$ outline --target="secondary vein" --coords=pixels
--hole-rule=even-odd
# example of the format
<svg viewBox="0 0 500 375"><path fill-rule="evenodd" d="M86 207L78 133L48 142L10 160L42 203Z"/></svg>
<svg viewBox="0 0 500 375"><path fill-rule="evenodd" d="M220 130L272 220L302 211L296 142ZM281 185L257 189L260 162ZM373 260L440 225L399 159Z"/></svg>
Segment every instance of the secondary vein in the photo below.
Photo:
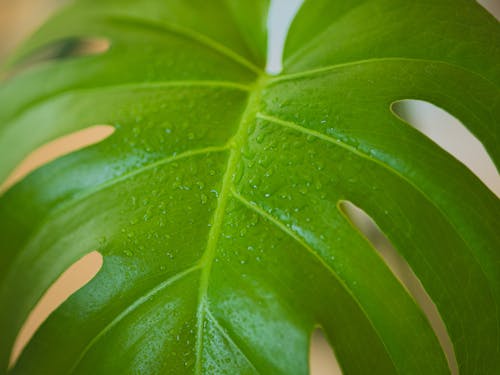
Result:
<svg viewBox="0 0 500 375"><path fill-rule="evenodd" d="M99 332L85 347L69 372L70 375L75 371L82 360L91 348L108 332L127 316L143 304L150 300L150 298L173 284L181 280L190 274L199 269L198 265L193 266L193 267L177 273L149 290L140 297L136 299L114 318L102 329Z"/></svg>
<svg viewBox="0 0 500 375"><path fill-rule="evenodd" d="M478 266L484 278L488 281L495 282L484 268L470 244L449 218L443 208L437 203L425 192L412 181L397 170L392 168L388 165L360 151L354 147L338 139L333 138L322 133L316 131L282 119L262 113L258 113L256 117L263 120L312 136L345 149L354 154L377 164L407 183L418 192L439 212L447 223L454 229L457 236L465 246ZM487 283L492 298L494 302L497 312L500 311L500 307L497 301L494 297L495 293L492 288L491 283ZM434 271L438 276L438 272ZM497 331L500 330L497 326Z"/></svg>
<svg viewBox="0 0 500 375"><path fill-rule="evenodd" d="M261 374L261 372L257 369L243 349L235 340L231 335L229 331L223 327L217 318L208 310L206 312L207 317L211 320L216 328L220 333L227 341L233 345L244 358L249 365L254 369L257 374Z"/></svg>
<svg viewBox="0 0 500 375"><path fill-rule="evenodd" d="M128 180L133 177L141 174L160 166L192 157L227 151L227 147L214 146L201 149L188 150L188 151L173 156L158 160L150 164L147 164L127 173L124 174L106 181L80 193L69 200L53 208L42 222L35 228L25 243L24 247L19 251L18 256L20 256L26 248L28 248L30 244L44 226L54 218L61 214L63 212L73 207L87 198L117 184Z"/></svg>
<svg viewBox="0 0 500 375"><path fill-rule="evenodd" d="M170 24L156 22L150 19L149 20L136 17L129 17L117 16L112 18L117 22L121 22L131 24L135 24L139 26L153 28L167 33L180 35L197 43L230 59L251 71L257 74L262 74L263 70L252 62L228 47L201 33L194 30L169 23Z"/></svg>
<svg viewBox="0 0 500 375"><path fill-rule="evenodd" d="M335 278L358 306L377 335L378 336L390 359L395 368L397 368L397 362L395 361L391 352L388 348L383 335L382 335L370 316L365 309L358 298L353 293L353 292L334 270L331 266L330 267L319 254L310 247L310 245L297 234L286 226L285 224L268 213L256 204L252 203L233 189L232 195L246 207L271 223L293 239L300 245L314 258Z"/></svg>

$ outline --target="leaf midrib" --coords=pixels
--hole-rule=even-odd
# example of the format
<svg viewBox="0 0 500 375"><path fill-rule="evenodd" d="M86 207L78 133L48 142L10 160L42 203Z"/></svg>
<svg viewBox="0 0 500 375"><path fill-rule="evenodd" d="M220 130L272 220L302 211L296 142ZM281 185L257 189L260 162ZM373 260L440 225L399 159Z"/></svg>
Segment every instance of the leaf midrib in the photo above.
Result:
<svg viewBox="0 0 500 375"><path fill-rule="evenodd" d="M221 192L213 218L213 223L209 233L207 246L201 260L202 274L200 281L198 312L198 331L196 371L201 374L202 365L201 360L203 341L203 325L206 315L211 313L206 308L206 297L212 264L217 252L217 244L220 237L226 209L228 201L231 196L239 197L232 191L234 174L237 168L241 158L241 148L246 139L248 127L254 119L258 117L258 103L267 78L263 74L249 96L248 103L243 115L236 133L229 143L231 149L222 182ZM170 285L170 280L175 281L199 267L194 268L180 273L156 287L153 291L156 291L166 286ZM294 79L300 74L313 74L317 71L312 71L292 74L288 77L284 76L282 77ZM136 305L141 303L142 299L134 301L136 302L124 312L118 316L126 315ZM332 70L346 64L341 64L328 68ZM290 233L289 234L300 243L304 242ZM349 64L357 64L361 62L357 61ZM97 336L92 341L97 340L101 336ZM381 336L381 342L385 345L383 338ZM368 314L364 315L371 321ZM239 87L243 89L246 87L242 85ZM136 170L134 174L141 173ZM353 295L353 300L358 300ZM390 356L390 350L386 351ZM345 289L349 292L349 287ZM406 180L402 175L401 177Z"/></svg>
<svg viewBox="0 0 500 375"><path fill-rule="evenodd" d="M206 248L199 262L189 272L200 269L201 273L198 299L197 324L196 373L201 374L202 370L203 332L205 317L209 312L206 298L212 265L217 252L217 245L220 237L229 197L235 197L241 201L245 199L236 193L233 181L234 175L241 159L241 148L247 141L248 127L258 118L269 120L266 115L259 112L262 92L266 85L272 81L268 76L261 76L250 92L246 107L243 113L235 134L224 147L215 147L211 149L204 149L193 152L187 151L186 156L198 155L208 152L217 152L230 149L230 153L222 180L221 191L213 217ZM106 332L113 326L115 322L132 310L142 299L136 301L127 309L105 327L104 332L95 337L89 344L89 348ZM369 315L364 310L357 299L346 285L340 280L347 292L351 294L353 299L363 311L366 318L371 324L385 347L385 341L373 324ZM308 250L314 257L321 260L315 252L296 235L286 230L289 235ZM153 165L133 171L131 175L135 175L158 165L168 163L172 157ZM131 177L127 175L117 179L110 184L101 185L98 191ZM335 272L322 261L321 263L334 277L338 278ZM156 293L162 285L169 286L168 280L153 289L151 293ZM92 191L80 197L77 202L96 192ZM78 363L83 358L88 349L87 347L79 358ZM283 230L283 225L279 225L275 220L270 220ZM271 218L262 212L258 212L269 220ZM187 271L182 271L178 275L185 275ZM303 127L299 127L302 132L307 131ZM386 351L390 358L390 352L386 347ZM396 366L395 361L391 358L392 364ZM257 209L256 207L246 205L250 208ZM72 200L70 206L76 203ZM178 279L177 275L171 279ZM61 211L56 209L56 213Z"/></svg>
<svg viewBox="0 0 500 375"><path fill-rule="evenodd" d="M234 175L241 159L241 149L243 145L247 140L249 127L256 119L263 89L266 85L268 78L266 75L261 75L256 82L248 98L246 107L241 117L238 128L235 134L229 142L231 149L226 168L222 181L221 192L219 195L218 203L213 216L212 225L209 231L207 245L201 259L202 271L200 282L198 301L197 322L197 339L195 373L202 374L203 329L207 305L206 300L211 270L213 262L217 252L217 245L221 233L227 205L233 186Z"/></svg>
<svg viewBox="0 0 500 375"><path fill-rule="evenodd" d="M213 222L208 237L207 246L199 263L190 270L201 269L201 274L198 300L197 323L197 329L196 370L198 374L202 374L203 327L206 315L210 313L206 300L212 264L217 252L217 245L220 237L228 201L231 196L240 198L234 190L233 178L241 158L241 148L247 141L248 126L258 118L269 121L278 122L287 127L292 127L303 132L309 131L301 126L289 123L283 124L284 121L268 116L259 112L259 105L263 89L266 87L266 83L271 83L272 79L266 76L262 76L250 91L248 101L235 134L229 141L225 147L199 150L199 152L187 152L187 156L193 156L190 154L200 154L210 151L222 151L230 149L230 153L222 181L222 185L216 209L213 216ZM309 247L295 235L286 231L290 235L303 246ZM150 169L160 164L164 164L169 159L145 168ZM122 181L130 176L122 177L112 182L114 183ZM331 272L334 277L338 278L336 274L322 262L325 267ZM103 335L99 334L92 341L90 346ZM379 334L380 342L385 346L384 338ZM94 191L81 197L78 201L96 192ZM142 169L131 173L135 175L144 171ZM370 315L365 313L366 318L371 322ZM170 285L169 281L159 284L162 285ZM135 306L141 301L137 300L131 306ZM317 258L317 254L310 249L311 253ZM278 225L276 221L272 221L282 229L283 225ZM177 275L184 275L187 271L183 271ZM359 304L358 299L353 295L354 300ZM114 324L112 322L110 327L106 327L105 332ZM132 310L128 307L125 314ZM386 347L386 351L390 357L390 352ZM350 292L349 288L344 285L345 289ZM109 187L106 183L102 188ZM317 133L318 138L324 138ZM125 316L122 312L119 317ZM71 206L76 202L72 200ZM374 327L375 333L379 331ZM328 136L328 141L333 141ZM367 157L364 153L361 157ZM371 161L379 162L371 158ZM249 207L255 210L257 207ZM396 366L393 359L392 364ZM158 287L152 290L157 291Z"/></svg>

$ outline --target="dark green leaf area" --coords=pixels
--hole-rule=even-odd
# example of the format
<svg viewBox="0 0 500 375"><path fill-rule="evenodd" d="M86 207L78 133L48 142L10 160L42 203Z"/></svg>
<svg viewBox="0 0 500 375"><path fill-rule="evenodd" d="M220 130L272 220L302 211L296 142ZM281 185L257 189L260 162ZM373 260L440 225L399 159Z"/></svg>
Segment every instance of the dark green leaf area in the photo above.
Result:
<svg viewBox="0 0 500 375"><path fill-rule="evenodd" d="M484 146L498 166L500 25L473 0L440 0L416 2L397 0L306 0L292 24L285 47L283 73L276 76L265 74L268 0L143 0L77 0L47 22L14 56L0 88L0 178L3 182L27 155L53 140L96 125L110 125L115 132L103 141L55 159L30 174L0 196L0 374L274 374L301 375L309 373L309 351L312 331L321 326L345 374L450 374L455 358L447 358L429 320L419 305L343 207L349 201L373 219L414 272L439 311L451 341L460 374L500 374L500 263L499 200L468 168L394 113L394 103L409 99L428 101L456 116ZM10 359L15 340L31 311L63 272L92 250L101 253L104 263L95 277L58 307L37 331L14 364ZM22 71L15 69L31 55L69 40L76 42L96 38L110 41L108 51L43 61Z"/></svg>

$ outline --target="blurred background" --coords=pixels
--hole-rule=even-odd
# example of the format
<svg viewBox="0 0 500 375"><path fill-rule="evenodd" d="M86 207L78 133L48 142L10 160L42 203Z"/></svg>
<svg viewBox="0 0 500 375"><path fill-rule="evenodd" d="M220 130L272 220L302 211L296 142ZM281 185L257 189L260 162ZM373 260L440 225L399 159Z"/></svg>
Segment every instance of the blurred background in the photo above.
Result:
<svg viewBox="0 0 500 375"><path fill-rule="evenodd" d="M399 112L405 119L447 150L471 169L496 195L500 197L500 178L493 164L482 146L457 120L443 110L424 102L410 101L399 107ZM433 304L410 269L393 248L369 217L355 207L345 207L354 222L381 253L396 274L415 297L429 317L452 363L451 367L456 371L451 345L443 324ZM0 66L15 48L67 0L0 0ZM73 266L53 285L32 313L19 335L12 357L13 361L39 326L54 309L71 294L91 279L103 263L98 253L91 253ZM273 0L269 22L270 34L268 72L279 72L281 65L280 58L287 27L303 0ZM30 156L13 174L9 180L8 186L34 169L61 154L95 141L100 135L95 132L82 134L56 142ZM319 331L313 334L311 353L311 375L341 374L331 349ZM500 0L481 0L481 4L499 19L500 17ZM5 183L0 189L0 194L7 187Z"/></svg>

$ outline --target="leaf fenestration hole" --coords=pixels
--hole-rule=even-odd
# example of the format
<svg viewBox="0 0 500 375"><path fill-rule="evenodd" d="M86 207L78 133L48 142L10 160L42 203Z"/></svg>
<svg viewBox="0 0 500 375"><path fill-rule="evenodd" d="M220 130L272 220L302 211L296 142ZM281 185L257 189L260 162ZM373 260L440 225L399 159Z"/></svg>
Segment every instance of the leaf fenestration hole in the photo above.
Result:
<svg viewBox="0 0 500 375"><path fill-rule="evenodd" d="M106 52L110 49L111 44L109 40L105 38L79 37L74 37L54 42L38 49L24 57L17 63L14 66L10 71L5 74L4 78L8 79L22 72L47 62L69 58L81 57L102 54Z"/></svg>
<svg viewBox="0 0 500 375"><path fill-rule="evenodd" d="M481 5L497 19L497 20L500 19L500 2L496 0L478 0L478 3Z"/></svg>
<svg viewBox="0 0 500 375"><path fill-rule="evenodd" d="M15 169L9 176L4 183L0 184L0 195L18 182L31 172L52 161L58 158L83 148L100 142L112 135L115 129L112 125L96 125L85 129L72 133L56 139L40 147L27 156Z"/></svg>
<svg viewBox="0 0 500 375"><path fill-rule="evenodd" d="M310 375L342 375L342 371L332 348L326 339L321 328L318 328L313 331L311 338L310 356L309 360L310 364Z"/></svg>
<svg viewBox="0 0 500 375"><path fill-rule="evenodd" d="M456 118L444 110L428 102L419 100L406 99L393 103L392 110L400 117L429 138L465 165L493 192L500 197L500 176L492 160L481 142Z"/></svg>
<svg viewBox="0 0 500 375"><path fill-rule="evenodd" d="M399 254L390 241L373 220L365 211L348 201L341 201L338 206L348 218L353 226L359 230L378 252L393 273L405 287L415 300L426 316L440 343L447 358L452 375L459 375L457 360L454 351L453 345L441 316L436 306L411 268L404 258Z"/></svg>
<svg viewBox="0 0 500 375"><path fill-rule="evenodd" d="M38 302L29 315L19 332L14 344L11 354L9 364L9 368L13 367L24 349L39 328L48 317L54 311L66 300L73 294L92 280L97 274L101 268L103 263L103 257L99 252L93 251L83 257L72 265L55 281Z"/></svg>
<svg viewBox="0 0 500 375"><path fill-rule="evenodd" d="M289 28L297 12L304 0L272 0L269 10L268 23L268 49L267 54L268 58L266 70L269 74L274 75L280 73L282 70L282 58L285 42Z"/></svg>

